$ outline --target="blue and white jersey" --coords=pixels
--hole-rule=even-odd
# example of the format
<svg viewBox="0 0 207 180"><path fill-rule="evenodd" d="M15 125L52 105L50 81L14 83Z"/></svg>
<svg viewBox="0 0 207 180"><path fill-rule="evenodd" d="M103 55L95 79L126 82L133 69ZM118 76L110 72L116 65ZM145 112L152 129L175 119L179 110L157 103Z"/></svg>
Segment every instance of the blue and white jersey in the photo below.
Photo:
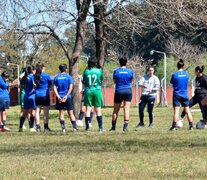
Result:
<svg viewBox="0 0 207 180"><path fill-rule="evenodd" d="M34 76L32 73L28 75L27 78L27 82L25 88L25 97L34 98L35 98L35 94L34 83Z"/></svg>
<svg viewBox="0 0 207 180"><path fill-rule="evenodd" d="M61 73L63 74L58 74L54 79L54 84L52 85L57 87L57 89L58 93L61 98L64 98L62 97L66 96L67 93L69 89L71 84L74 84L73 79L71 76L65 73ZM72 93L70 93L68 97L68 98L72 98Z"/></svg>
<svg viewBox="0 0 207 180"><path fill-rule="evenodd" d="M160 82L157 76L154 75L150 76L148 75L150 74L144 74L146 75L142 76L138 83L139 86L147 86L145 87L147 88L143 87L142 90L142 95L146 95L155 96L157 95L157 91L160 87Z"/></svg>
<svg viewBox="0 0 207 180"><path fill-rule="evenodd" d="M173 88L173 94L176 95L180 96L181 97L188 98L188 87L189 75L186 71L182 70L180 70L176 72L172 75L170 82L172 84Z"/></svg>
<svg viewBox="0 0 207 180"><path fill-rule="evenodd" d="M40 78L40 80L39 81L35 81L36 86L36 90L35 93L36 97L42 97L49 96L49 88L52 84L52 81L49 75L43 72L42 71Z"/></svg>
<svg viewBox="0 0 207 180"><path fill-rule="evenodd" d="M132 81L134 77L134 72L130 69L125 67L121 67L119 68L115 70L114 70L113 74L113 78L115 82L116 87L114 88L117 90L126 89L131 88L131 81Z"/></svg>

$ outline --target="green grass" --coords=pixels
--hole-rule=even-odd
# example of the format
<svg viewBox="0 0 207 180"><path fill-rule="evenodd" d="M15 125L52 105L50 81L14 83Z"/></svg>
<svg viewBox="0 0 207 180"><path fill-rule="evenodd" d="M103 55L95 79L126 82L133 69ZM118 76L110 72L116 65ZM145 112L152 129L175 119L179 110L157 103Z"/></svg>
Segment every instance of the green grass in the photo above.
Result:
<svg viewBox="0 0 207 180"><path fill-rule="evenodd" d="M187 123L185 122L184 127L175 132L169 132L172 116L172 108L155 108L156 117L155 118L155 129L146 128L135 131L135 125L137 124L138 116L137 107L131 108L131 115L128 133L122 133L123 113L121 109L116 132L108 132L111 124L111 118L112 108L103 108L104 127L107 131L103 134L97 133L97 123L95 119L93 121L93 131L88 133L84 132L84 128L80 128L79 132L73 134L69 121L65 122L69 131L65 134L61 133L58 119L58 115L56 111L50 111L52 133L31 133L28 131L21 133L17 132L18 128L18 113L19 107L12 107L8 119L8 125L11 129L11 132L3 133L0 134L0 167L1 171L0 175L0 179L45 179L83 179L164 179L207 179L207 160L206 155L207 141L206 130L195 130L192 132L188 131ZM194 112L193 116L196 121L200 120L200 112ZM144 120L148 125L148 116Z"/></svg>

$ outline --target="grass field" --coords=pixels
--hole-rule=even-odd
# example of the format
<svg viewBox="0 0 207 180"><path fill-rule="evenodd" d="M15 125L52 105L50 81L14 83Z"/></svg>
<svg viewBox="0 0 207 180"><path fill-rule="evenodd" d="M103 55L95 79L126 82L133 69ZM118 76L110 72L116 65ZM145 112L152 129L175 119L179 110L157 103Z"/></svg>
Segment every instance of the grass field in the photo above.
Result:
<svg viewBox="0 0 207 180"><path fill-rule="evenodd" d="M78 132L74 134L71 130L71 125L68 120L66 123L68 131L65 135L60 130L57 111L50 111L52 133L31 133L28 131L21 133L18 132L18 107L12 107L8 119L8 125L11 129L11 132L3 133L0 134L0 179L108 179L177 179L207 179L207 130L199 130L189 131L186 121L184 127L175 132L169 132L172 116L172 108L155 108L155 129L146 128L135 131L135 127L138 119L138 112L136 106L131 109L131 116L128 133L122 133L123 113L121 110L118 122L116 132L108 132L111 125L111 108L104 108L103 111L104 124L106 132L102 134L97 133L97 122L93 118L93 131L86 133L82 127ZM199 111L192 114L196 122L201 116ZM148 125L148 116L144 120Z"/></svg>

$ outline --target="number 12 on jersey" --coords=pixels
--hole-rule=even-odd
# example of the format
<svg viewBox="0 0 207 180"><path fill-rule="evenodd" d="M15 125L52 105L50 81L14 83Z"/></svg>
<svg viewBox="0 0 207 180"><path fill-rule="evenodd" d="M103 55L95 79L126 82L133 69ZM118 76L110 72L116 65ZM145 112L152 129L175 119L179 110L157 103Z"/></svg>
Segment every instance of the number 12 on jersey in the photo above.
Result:
<svg viewBox="0 0 207 180"><path fill-rule="evenodd" d="M87 76L88 78L89 85L92 86L97 85L96 79L97 81L97 77L94 73L93 75L89 75Z"/></svg>

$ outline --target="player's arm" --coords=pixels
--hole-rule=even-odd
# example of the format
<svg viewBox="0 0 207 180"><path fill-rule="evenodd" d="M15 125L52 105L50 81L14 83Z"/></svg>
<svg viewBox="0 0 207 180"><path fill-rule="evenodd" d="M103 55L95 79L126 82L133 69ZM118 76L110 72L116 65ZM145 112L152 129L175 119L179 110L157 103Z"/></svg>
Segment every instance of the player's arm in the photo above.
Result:
<svg viewBox="0 0 207 180"><path fill-rule="evenodd" d="M71 77L68 82L70 84L68 90L67 94L64 96L63 101L64 102L65 102L72 91L73 89L73 80Z"/></svg>
<svg viewBox="0 0 207 180"><path fill-rule="evenodd" d="M160 86L160 82L158 78L156 78L154 84L154 88L153 86L152 91L156 91L159 90Z"/></svg>
<svg viewBox="0 0 207 180"><path fill-rule="evenodd" d="M58 80L54 79L54 84L53 89L55 94L59 101L60 103L62 100L62 99L59 95L58 90L57 81Z"/></svg>
<svg viewBox="0 0 207 180"><path fill-rule="evenodd" d="M143 77L142 76L139 82L138 81L138 86L142 88L146 88L148 87L144 84L145 78Z"/></svg>

